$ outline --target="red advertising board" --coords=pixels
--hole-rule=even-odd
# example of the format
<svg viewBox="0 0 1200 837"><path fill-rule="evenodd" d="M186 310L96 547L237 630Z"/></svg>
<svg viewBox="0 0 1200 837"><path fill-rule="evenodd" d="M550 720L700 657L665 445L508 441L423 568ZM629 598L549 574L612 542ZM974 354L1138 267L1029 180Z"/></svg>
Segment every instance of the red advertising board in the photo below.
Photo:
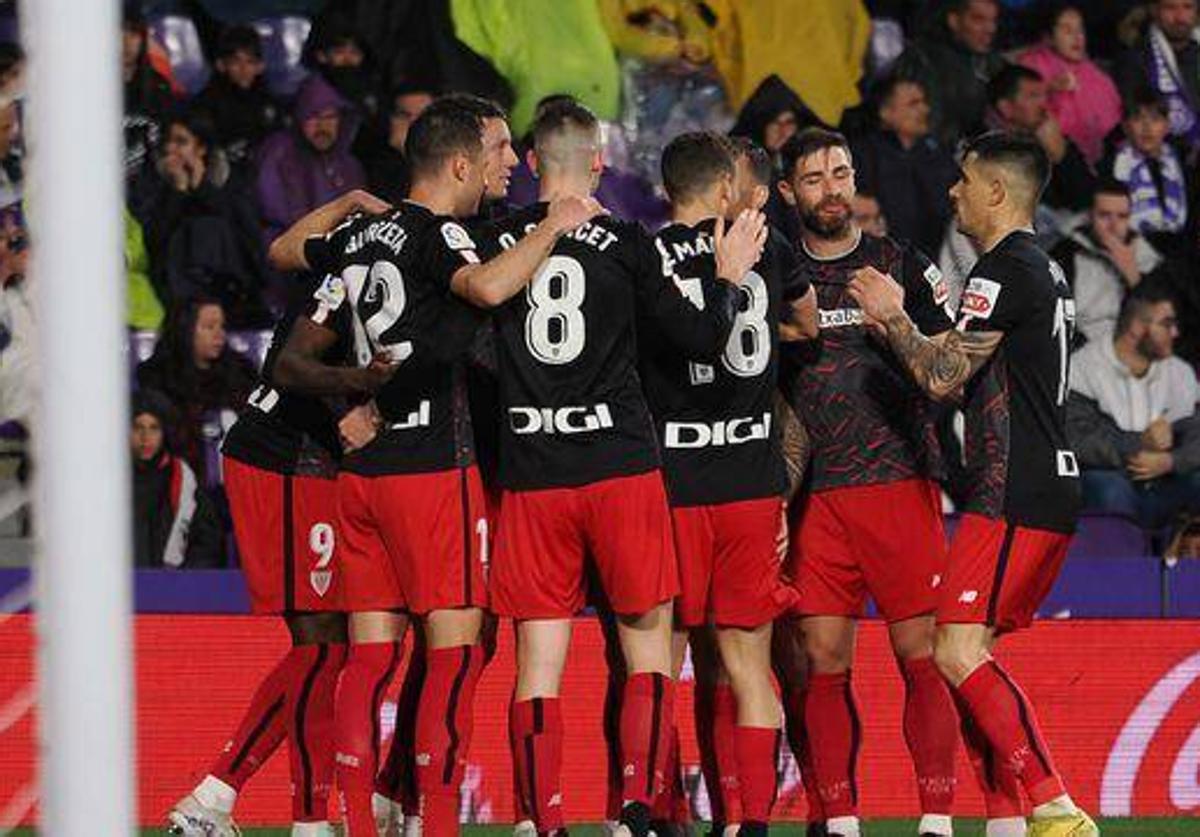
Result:
<svg viewBox="0 0 1200 837"><path fill-rule="evenodd" d="M1006 640L999 656L1025 688L1040 713L1044 730L1074 796L1091 810L1107 815L1186 815L1200 810L1200 621L1048 621ZM140 819L150 826L161 822L164 813L205 771L209 760L236 722L257 681L287 646L285 631L271 622L249 617L185 616L138 616L136 625L138 786ZM912 772L901 734L902 686L881 624L869 623L861 631L855 675L864 728L860 783L865 816L910 816L918 813ZM32 618L13 615L0 621L0 828L36 821L36 740L33 669L34 636ZM580 620L564 689L566 719L565 806L570 821L598 821L603 809L605 760L600 729L605 674L600 633L593 620ZM479 685L475 736L464 794L464 815L476 821L506 822L511 816L511 779L504 724L513 675L511 636L501 635L501 650ZM244 824L281 824L290 816L286 757L275 757L250 784L239 801L238 818ZM684 684L678 708L689 788L700 787L688 683ZM802 817L804 808L795 764L785 755L778 817ZM958 813L977 816L983 808L964 759L960 759ZM390 736L395 687L384 708L383 730ZM703 791L694 794L698 814L708 810Z"/></svg>

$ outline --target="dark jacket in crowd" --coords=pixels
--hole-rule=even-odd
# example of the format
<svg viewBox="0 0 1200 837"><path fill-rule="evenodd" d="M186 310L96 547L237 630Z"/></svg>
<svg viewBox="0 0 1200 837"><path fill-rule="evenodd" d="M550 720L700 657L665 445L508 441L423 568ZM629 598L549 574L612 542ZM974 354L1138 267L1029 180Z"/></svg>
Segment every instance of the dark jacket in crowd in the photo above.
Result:
<svg viewBox="0 0 1200 837"><path fill-rule="evenodd" d="M241 89L221 73L214 73L208 84L193 101L193 107L208 116L215 128L217 142L224 148L231 164L239 168L251 160L258 146L267 135L281 126L283 109L270 93L262 77L249 89Z"/></svg>
<svg viewBox="0 0 1200 837"><path fill-rule="evenodd" d="M124 109L122 125L124 141L124 168L126 177L130 179L151 165L162 139L162 122L175 106L176 102L168 80L154 70L148 61L144 49L131 80L124 85Z"/></svg>
<svg viewBox="0 0 1200 837"><path fill-rule="evenodd" d="M891 234L914 244L921 251L934 257L938 253L950 218L953 212L947 191L957 178L957 165L952 155L931 136L920 139L906 150L892 131L878 130L864 137L854 145L853 154L858 189L875 197L879 203Z"/></svg>
<svg viewBox="0 0 1200 837"><path fill-rule="evenodd" d="M1095 174L1076 145L1070 139L1066 140L1067 149L1063 159L1053 165L1050 178L1042 197L1042 203L1055 209L1077 211L1085 210L1090 206L1096 182Z"/></svg>
<svg viewBox="0 0 1200 837"><path fill-rule="evenodd" d="M918 81L926 92L931 107L930 122L932 132L944 148L955 149L959 140L983 130L987 104L986 84L1006 62L995 52L984 54L974 53L945 33L916 40L897 60L892 70L900 77Z"/></svg>

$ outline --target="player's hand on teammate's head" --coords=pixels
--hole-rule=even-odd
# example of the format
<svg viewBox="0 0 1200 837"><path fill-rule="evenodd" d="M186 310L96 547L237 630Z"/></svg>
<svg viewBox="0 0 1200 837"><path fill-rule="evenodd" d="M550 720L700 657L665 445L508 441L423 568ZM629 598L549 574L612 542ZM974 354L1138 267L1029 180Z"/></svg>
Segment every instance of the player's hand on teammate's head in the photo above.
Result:
<svg viewBox="0 0 1200 837"><path fill-rule="evenodd" d="M742 211L726 231L724 218L717 216L714 231L714 249L718 277L739 285L745 276L761 258L769 230L765 215L759 211L747 209Z"/></svg>
<svg viewBox="0 0 1200 837"><path fill-rule="evenodd" d="M377 214L385 212L392 208L391 204L365 190L355 188L346 194L347 208L347 214L358 211L370 214Z"/></svg>
<svg viewBox="0 0 1200 837"><path fill-rule="evenodd" d="M884 273L871 266L865 266L854 271L847 291L862 310L865 320L882 324L891 317L904 312L904 288L889 275Z"/></svg>
<svg viewBox="0 0 1200 837"><path fill-rule="evenodd" d="M593 197L567 196L552 200L548 208L547 220L556 234L562 234L573 230L598 215L607 214L607 210Z"/></svg>
<svg viewBox="0 0 1200 837"><path fill-rule="evenodd" d="M339 420L338 427L339 437L345 452L349 453L364 447L372 442L382 425L382 417L373 400L364 404L357 405L350 410Z"/></svg>

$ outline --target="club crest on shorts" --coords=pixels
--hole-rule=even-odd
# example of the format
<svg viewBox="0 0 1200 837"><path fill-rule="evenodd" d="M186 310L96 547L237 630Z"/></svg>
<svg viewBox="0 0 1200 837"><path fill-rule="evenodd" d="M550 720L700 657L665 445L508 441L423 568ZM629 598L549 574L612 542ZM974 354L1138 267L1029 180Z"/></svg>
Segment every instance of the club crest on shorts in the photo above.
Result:
<svg viewBox="0 0 1200 837"><path fill-rule="evenodd" d="M333 573L331 569L318 569L310 571L310 584L319 597L324 597L327 593L331 586Z"/></svg>

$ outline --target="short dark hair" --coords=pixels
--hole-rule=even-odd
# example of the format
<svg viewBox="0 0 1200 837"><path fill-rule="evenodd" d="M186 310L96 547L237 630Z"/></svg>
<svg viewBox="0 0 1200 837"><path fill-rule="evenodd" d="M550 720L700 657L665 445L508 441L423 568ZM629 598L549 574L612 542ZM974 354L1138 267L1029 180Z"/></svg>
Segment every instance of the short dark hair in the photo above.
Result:
<svg viewBox="0 0 1200 837"><path fill-rule="evenodd" d="M451 103L475 114L480 120L492 118L507 119L507 113L499 104L490 99L472 94L458 92L442 96L439 100Z"/></svg>
<svg viewBox="0 0 1200 837"><path fill-rule="evenodd" d="M776 178L774 166L770 154L761 146L747 137L729 137L731 153L735 162L740 159L746 159L755 180L761 185L770 187Z"/></svg>
<svg viewBox="0 0 1200 837"><path fill-rule="evenodd" d="M405 154L409 163L413 180L437 174L448 159L457 154L478 155L482 150L482 119L475 111L461 106L452 99L442 98L431 103L411 125L405 143Z"/></svg>
<svg viewBox="0 0 1200 837"><path fill-rule="evenodd" d="M696 131L682 134L674 138L662 151L661 170L664 187L672 203L679 203L695 198L724 175L732 177L734 173L733 147L728 138L711 131Z"/></svg>
<svg viewBox="0 0 1200 837"><path fill-rule="evenodd" d="M574 131L599 133L599 121L596 115L586 106L571 97L561 97L544 103L537 109L530 133L532 144L543 166L553 163L550 147L551 140L565 132Z"/></svg>
<svg viewBox="0 0 1200 837"><path fill-rule="evenodd" d="M1030 186L1032 202L1036 205L1049 179L1051 167L1047 154L1034 137L1011 131L992 131L973 138L966 143L961 157L964 161L973 153L980 162L1000 166L1017 175Z"/></svg>
<svg viewBox="0 0 1200 837"><path fill-rule="evenodd" d="M1023 81L1039 82L1043 80L1041 74L1030 68L1016 64L1007 64L1002 68L988 81L986 91L988 104L994 108L1001 101L1013 99L1017 94Z"/></svg>
<svg viewBox="0 0 1200 837"><path fill-rule="evenodd" d="M1041 11L1035 13L1035 20L1038 34L1050 35L1063 15L1069 11L1074 11L1084 17L1082 0L1056 0L1053 2L1047 3Z"/></svg>
<svg viewBox="0 0 1200 837"><path fill-rule="evenodd" d="M1156 305L1164 303L1175 303L1175 297L1164 282L1150 279L1140 283L1129 291L1123 299L1119 312L1114 332L1118 335L1126 333L1137 318L1144 316L1148 309Z"/></svg>
<svg viewBox="0 0 1200 837"><path fill-rule="evenodd" d="M925 86L920 80L898 73L890 73L875 85L872 96L876 109L880 108L890 100L900 86L905 85L913 85L925 92Z"/></svg>
<svg viewBox="0 0 1200 837"><path fill-rule="evenodd" d="M817 126L812 126L803 129L788 139L780 151L784 176L790 178L794 173L797 165L802 160L821 150L836 148L843 148L850 155L850 144L844 135L836 131Z"/></svg>
<svg viewBox="0 0 1200 837"><path fill-rule="evenodd" d="M217 42L216 55L217 59L227 59L239 52L245 52L260 60L263 56L262 43L258 32L254 27L247 25L234 25L223 30Z"/></svg>
<svg viewBox="0 0 1200 837"><path fill-rule="evenodd" d="M961 13L965 12L967 8L973 0L949 0L944 7L944 14L947 16L952 13ZM994 5L999 5L999 0L983 0Z"/></svg>
<svg viewBox="0 0 1200 837"><path fill-rule="evenodd" d="M1100 195L1114 195L1123 197L1128 200L1131 199L1131 193L1127 184L1110 176L1099 178L1093 190L1093 198Z"/></svg>
<svg viewBox="0 0 1200 837"><path fill-rule="evenodd" d="M1133 118L1143 111L1151 111L1165 119L1169 119L1169 106L1165 98L1157 91L1145 85L1139 85L1123 102L1122 119L1129 119Z"/></svg>

